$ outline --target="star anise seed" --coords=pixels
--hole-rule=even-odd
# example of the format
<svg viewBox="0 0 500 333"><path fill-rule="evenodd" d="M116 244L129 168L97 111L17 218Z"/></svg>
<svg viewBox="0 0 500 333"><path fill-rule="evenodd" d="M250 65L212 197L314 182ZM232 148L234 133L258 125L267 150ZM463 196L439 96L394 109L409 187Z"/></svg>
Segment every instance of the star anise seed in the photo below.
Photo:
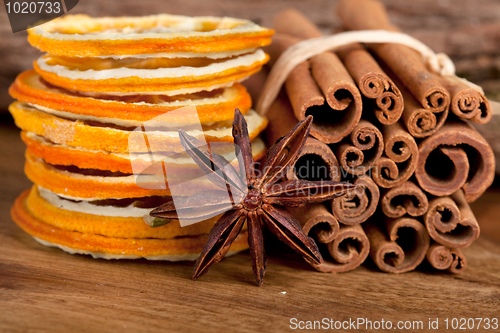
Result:
<svg viewBox="0 0 500 333"><path fill-rule="evenodd" d="M320 264L323 260L318 248L313 239L307 236L293 216L280 206L303 206L308 204L321 202L341 196L354 189L354 185L343 182L327 181L283 180L287 170L297 159L308 136L312 120L312 115L300 122L286 135L278 140L269 150L263 166L259 171L254 168L246 121L240 111L236 108L233 125L233 133L236 154L239 164L239 172L222 156L212 152L209 146L179 129L179 134L182 146L207 176L220 190L207 191L173 202L169 202L151 211L150 216L175 220L180 215L187 220L224 213L211 230L206 244L199 258L196 262L193 276L193 280L206 273L211 265L221 260L227 253L232 243L237 238L246 220L248 229L248 241L254 275L258 285L262 285L266 267L266 262L262 230L262 225L266 226L274 235L309 261Z"/></svg>

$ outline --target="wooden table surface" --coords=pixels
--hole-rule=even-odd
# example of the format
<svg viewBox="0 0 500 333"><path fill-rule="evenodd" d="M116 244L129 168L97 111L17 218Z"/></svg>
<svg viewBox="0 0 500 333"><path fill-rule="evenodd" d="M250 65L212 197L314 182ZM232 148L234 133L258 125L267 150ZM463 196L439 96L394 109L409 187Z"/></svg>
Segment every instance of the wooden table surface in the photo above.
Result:
<svg viewBox="0 0 500 333"><path fill-rule="evenodd" d="M87 256L66 254L60 250L41 246L11 221L9 210L16 196L31 185L23 173L24 147L19 137L19 131L10 122L6 115L0 122L0 176L1 180L0 203L0 332L19 332L36 331L47 332L112 331L128 332L147 331L234 331L263 332L290 331L291 318L304 321L328 319L341 320L364 318L373 321L390 320L395 326L398 321L422 321L426 330L430 319L439 318L440 332L444 327L446 317L451 323L452 318L500 317L500 228L494 225L498 223L500 190L492 189L474 205L483 229L481 237L464 251L469 264L465 273L458 275L437 272L424 267L415 272L396 275L381 273L370 262L352 272L334 275L316 272L295 254L271 241L267 241L268 267L263 286L259 288L254 284L249 253L245 252L223 260L198 281L191 281L193 262L172 263L141 260L108 261L93 259Z"/></svg>

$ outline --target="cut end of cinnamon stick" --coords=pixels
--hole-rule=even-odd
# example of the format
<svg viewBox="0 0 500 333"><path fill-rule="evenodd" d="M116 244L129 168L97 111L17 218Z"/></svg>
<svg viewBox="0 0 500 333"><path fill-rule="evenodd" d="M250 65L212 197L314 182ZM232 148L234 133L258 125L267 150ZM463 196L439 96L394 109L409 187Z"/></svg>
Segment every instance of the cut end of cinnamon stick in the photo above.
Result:
<svg viewBox="0 0 500 333"><path fill-rule="evenodd" d="M491 148L482 136L471 125L459 120L449 120L438 133L423 140L419 145L419 162L415 171L416 177L420 186L427 192L437 196L450 195L462 187L467 202L473 202L493 183L495 172L495 159Z"/></svg>
<svg viewBox="0 0 500 333"><path fill-rule="evenodd" d="M371 248L370 256L377 266L383 271L393 273L403 273L413 270L425 259L430 243L430 238L424 225L416 219L407 217L403 217L396 219L385 218L385 229L373 222L362 225L369 239Z"/></svg>
<svg viewBox="0 0 500 333"><path fill-rule="evenodd" d="M332 212L336 219L340 222L347 225L353 225L362 223L366 221L375 213L379 200L380 193L378 187L369 176L364 175L357 178L354 182L358 190L349 192L347 195L332 200Z"/></svg>
<svg viewBox="0 0 500 333"><path fill-rule="evenodd" d="M462 190L459 190L450 197L440 197L432 199L429 204L429 209L424 217L424 221L431 238L438 243L450 248L463 248L468 246L479 237L480 229L476 219L469 205L466 200Z"/></svg>

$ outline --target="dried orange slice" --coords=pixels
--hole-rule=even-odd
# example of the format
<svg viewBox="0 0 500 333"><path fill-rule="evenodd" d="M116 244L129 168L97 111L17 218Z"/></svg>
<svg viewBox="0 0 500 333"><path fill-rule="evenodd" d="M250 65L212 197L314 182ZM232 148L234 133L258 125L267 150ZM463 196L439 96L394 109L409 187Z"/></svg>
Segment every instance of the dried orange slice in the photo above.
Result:
<svg viewBox="0 0 500 333"><path fill-rule="evenodd" d="M202 235L185 237L181 236L167 239L157 238L131 238L109 237L98 234L68 230L45 223L39 218L39 212L32 209L33 200L29 204L27 198L30 191L26 190L16 200L11 210L12 219L25 231L41 243L48 246L56 246L70 253L91 254L94 258L121 259L145 258L155 260L168 260L172 261L183 260L195 260L201 252L209 235ZM246 241L246 232L239 235L233 243L230 250L230 254L244 250L248 248ZM66 218L73 219L70 213ZM124 218L122 224L129 222ZM76 219L70 222L78 223ZM51 212L57 214L57 210Z"/></svg>
<svg viewBox="0 0 500 333"><path fill-rule="evenodd" d="M138 126L136 122L144 122L169 112L173 115L167 120L173 123L185 123L190 120L197 121L203 123L223 121L234 118L234 108L239 108L244 115L251 107L251 99L245 88L237 83L230 87L215 91L169 97L164 95L142 95L118 97L102 96L92 98L61 88L52 85L43 80L35 71L29 70L20 74L10 88L9 92L13 98L23 102L54 110L72 113L97 118L87 118L96 121L100 118L107 122L111 114L113 119L135 121L137 125L127 124L129 126ZM199 120L192 117L188 118L170 112L185 107L195 107L198 115Z"/></svg>
<svg viewBox="0 0 500 333"><path fill-rule="evenodd" d="M96 94L125 95L150 94L163 94L171 96L212 90L230 86L235 82L240 81L257 72L269 60L269 56L259 49L252 53L226 59L186 58L175 58L131 59L117 60L93 58L72 58L49 55L43 56L33 63L35 70L49 83L71 90Z"/></svg>
<svg viewBox="0 0 500 333"><path fill-rule="evenodd" d="M90 202L64 199L49 191L33 186L27 199L26 203L31 212L35 212L38 219L42 222L64 230L103 235L107 237L132 238L154 238L169 239L182 236L190 236L208 234L219 216L214 217L196 224L181 227L178 220L172 220L166 224L152 229L143 221L143 216L148 215L151 209L134 207L132 205L125 207L116 207L109 205L97 205Z"/></svg>
<svg viewBox="0 0 500 333"><path fill-rule="evenodd" d="M112 17L92 18L86 15L68 15L28 30L29 35L28 39L31 45L41 50L52 54L83 57L135 55L162 53L208 53L242 50L264 46L270 44L273 31L259 26L251 21L231 18L203 17L191 17L162 14L157 15L138 17Z"/></svg>
<svg viewBox="0 0 500 333"><path fill-rule="evenodd" d="M90 169L105 170L133 174L134 168L144 170L144 173L153 174L163 174L163 165L158 161L163 161L168 171L177 174L188 174L193 177L200 176L203 174L201 170L195 163L189 155L183 154L177 158L162 155L161 153L133 155L91 150L55 144L42 137L30 132L22 131L20 136L32 154L42 159L49 164L66 166L73 165L83 169ZM264 156L266 148L264 142L259 138L255 138L252 142L252 153L255 160L259 160ZM234 154L234 146L231 145L233 149L223 153L223 156L235 166L238 164Z"/></svg>
<svg viewBox="0 0 500 333"><path fill-rule="evenodd" d="M46 163L27 150L25 155L26 159L24 171L26 175L33 183L60 195L83 199L100 199L133 198L151 196L171 196L170 186L185 183L194 179L184 174L179 176L172 174L168 175L168 183L163 175L141 175L140 181L132 174L115 173L101 170L82 169L72 166L57 166ZM206 177L189 183L189 186L177 187L176 195L191 195L198 192L217 189Z"/></svg>
<svg viewBox="0 0 500 333"><path fill-rule="evenodd" d="M153 151L185 152L180 144L177 129L172 129L168 131L145 131L144 134L148 136L149 147L145 147L134 140L129 140L133 129L122 129L117 125L89 123L79 120L73 120L62 118L40 111L35 108L24 103L14 102L9 106L9 110L14 118L16 125L22 129L44 137L54 143L94 150L119 153L129 153L129 148L135 153ZM203 131L187 129L187 133L207 142L233 142L231 123L230 121L203 126ZM267 120L251 110L244 116L248 124L249 137L252 141L267 125Z"/></svg>

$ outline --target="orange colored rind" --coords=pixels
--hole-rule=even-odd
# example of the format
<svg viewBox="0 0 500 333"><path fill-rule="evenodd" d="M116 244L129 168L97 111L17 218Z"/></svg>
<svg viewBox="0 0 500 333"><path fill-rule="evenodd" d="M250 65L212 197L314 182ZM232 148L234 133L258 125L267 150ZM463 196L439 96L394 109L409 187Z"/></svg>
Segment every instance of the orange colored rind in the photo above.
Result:
<svg viewBox="0 0 500 333"><path fill-rule="evenodd" d="M86 15L68 15L28 30L28 40L32 46L49 53L66 56L86 57L132 55L163 53L177 53L184 52L205 53L240 50L260 47L270 44L274 31L266 29L246 20L227 18L203 17L190 17L161 14L141 17L92 18Z"/></svg>
<svg viewBox="0 0 500 333"><path fill-rule="evenodd" d="M9 110L14 118L16 125L22 129L44 137L54 143L83 148L91 150L96 150L119 153L146 153L150 151L157 151L184 152L178 136L177 131L165 132L146 132L149 143L149 147L144 146L142 140L142 132L130 137L133 132L115 128L89 125L84 122L65 119L40 111L23 103L15 102L9 106ZM199 139L208 142L233 142L231 127L218 128L216 123L213 127L203 128L204 132L199 134L193 133ZM245 116L248 123L249 136L252 141L267 125L267 120L251 110Z"/></svg>
<svg viewBox="0 0 500 333"><path fill-rule="evenodd" d="M28 149L25 154L26 158L24 171L27 177L34 183L57 194L76 198L91 199L130 198L153 196L171 196L170 186L186 183L186 186L177 187L176 195L188 196L203 191L218 189L205 177L188 183L193 178L176 178L172 176L168 177L168 184L163 175L146 175L137 180L135 176L126 174L117 176L110 176L92 175L59 169L34 156Z"/></svg>
<svg viewBox="0 0 500 333"><path fill-rule="evenodd" d="M172 220L165 225L153 228L147 225L141 217L101 216L103 215L90 214L62 209L54 206L45 200L40 196L36 186L33 186L26 200L26 205L31 212L35 212L38 220L42 222L60 229L70 231L75 231L83 233L97 234L108 237L127 238L148 238L169 239L182 236L192 236L208 234L210 230L218 219L220 215L201 222L183 227L181 227L178 220Z"/></svg>
<svg viewBox="0 0 500 333"><path fill-rule="evenodd" d="M131 160L129 155L125 154L118 154L101 151L79 149L61 145L54 144L41 137L25 131L21 131L21 137L30 152L35 156L42 159L49 164L66 166L73 165L82 169L89 169L106 170L131 174L138 170L144 170L143 174L163 174L163 166L159 160L152 163L149 155L145 155L144 158ZM202 176L203 172L187 154L183 154L187 163L169 163L172 159L166 158L162 161L166 164L165 168L170 173L181 175L181 174L188 175L192 177ZM261 138L257 138L252 141L252 151L254 160L259 160L264 156L266 147ZM235 167L239 164L233 153L223 154ZM163 157L155 153L154 157Z"/></svg>
<svg viewBox="0 0 500 333"><path fill-rule="evenodd" d="M119 95L154 94L159 94L174 95L192 93L203 91L209 91L230 86L235 82L241 81L247 77L259 71L264 64L268 62L270 56L266 55L264 59L256 62L249 66L240 66L224 70L215 74L196 75L191 76L148 78L136 76L130 76L119 78L97 79L74 79L41 69L37 61L34 62L34 69L48 82L52 84L66 89L84 92Z"/></svg>
<svg viewBox="0 0 500 333"><path fill-rule="evenodd" d="M208 238L208 235L188 236L177 237L168 239L154 238L128 238L108 237L97 234L62 229L44 222L38 218L38 212L32 212L26 200L31 190L26 190L16 200L11 210L12 220L26 232L47 245L57 246L71 253L79 253L92 255L101 258L143 258L162 260L194 260L201 252ZM232 253L249 248L246 242L246 232L239 235L233 243L230 250Z"/></svg>
<svg viewBox="0 0 500 333"><path fill-rule="evenodd" d="M41 106L55 110L69 112L82 115L98 117L111 117L124 120L146 121L184 107L195 107L200 123L217 122L232 119L234 115L234 109L239 108L243 115L251 108L251 99L245 88L238 82L218 93L204 93L176 96L177 97L143 95L106 98L104 95L99 98L87 97L46 83L33 69L20 74L10 88L9 92L12 97L22 102ZM185 122L189 120L180 114L169 118L169 122Z"/></svg>

